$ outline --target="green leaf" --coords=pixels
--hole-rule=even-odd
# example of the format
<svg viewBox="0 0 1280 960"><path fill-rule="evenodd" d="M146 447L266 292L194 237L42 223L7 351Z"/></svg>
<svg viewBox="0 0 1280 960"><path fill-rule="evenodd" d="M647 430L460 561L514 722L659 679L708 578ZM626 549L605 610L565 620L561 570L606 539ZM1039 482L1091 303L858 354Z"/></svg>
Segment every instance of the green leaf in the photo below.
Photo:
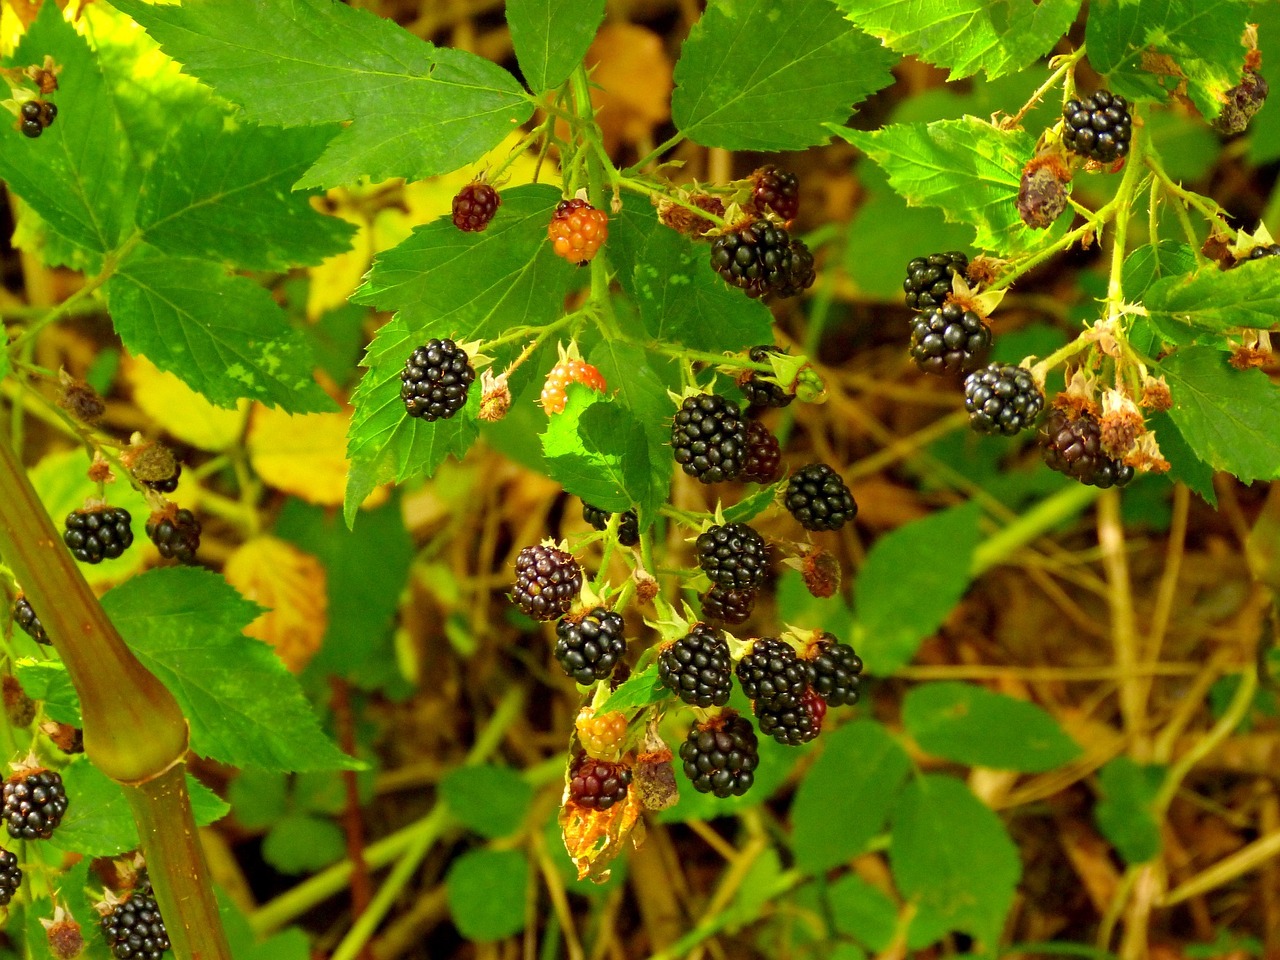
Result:
<svg viewBox="0 0 1280 960"><path fill-rule="evenodd" d="M897 741L880 724L867 720L856 720L825 737L822 752L801 783L790 812L793 825L793 850L798 864L810 873L820 873L863 852L870 841L882 828L896 796L911 767L911 761Z"/></svg>
<svg viewBox="0 0 1280 960"><path fill-rule="evenodd" d="M1099 828L1129 865L1142 863L1157 857L1162 847L1160 822L1155 814L1154 803L1165 775L1165 767L1158 765L1140 765L1127 756L1120 756L1105 765L1098 774L1102 797L1094 809Z"/></svg>
<svg viewBox="0 0 1280 960"><path fill-rule="evenodd" d="M923 639L938 628L969 586L971 558L979 542L979 509L974 502L942 511L906 525L879 539L866 557L855 581L857 639L853 642L873 674L888 675L911 660ZM946 563L922 563L923 557L946 557Z"/></svg>
<svg viewBox="0 0 1280 960"><path fill-rule="evenodd" d="M925 61L950 70L949 80L958 80L984 70L991 79L1022 70L1050 51L1075 20L1081 0L934 0L925 6L914 0L834 0L855 24L899 53L916 55Z"/></svg>
<svg viewBox="0 0 1280 960"><path fill-rule="evenodd" d="M525 902L529 871L528 861L521 852L512 850L504 851L476 850L465 854L453 862L445 878L446 896L452 918L460 934L467 940L480 943L500 940L520 932L525 926Z"/></svg>
<svg viewBox="0 0 1280 960"><path fill-rule="evenodd" d="M672 114L677 129L701 145L736 150L798 150L827 142L829 135L824 123L844 124L854 105L891 83L890 68L897 59L874 40L845 20L829 0L712 0L685 42L674 75L676 86L672 96Z"/></svg>
<svg viewBox="0 0 1280 960"><path fill-rule="evenodd" d="M264 938L259 942L247 917L224 896L219 895L219 906L222 921L233 956L238 960L311 960L310 943L305 933L297 927L291 927L272 936Z"/></svg>
<svg viewBox="0 0 1280 960"><path fill-rule="evenodd" d="M171 257L144 245L125 259L105 286L115 328L131 353L146 356L160 369L173 373L218 406L233 407L243 397L294 413L332 410L336 405L314 381L309 343L304 335L290 326L286 315L262 286L244 277L227 275L222 268L205 260Z"/></svg>
<svg viewBox="0 0 1280 960"><path fill-rule="evenodd" d="M347 849L344 832L331 819L298 813L287 815L276 823L264 838L262 852L264 859L282 873L294 875L315 872L343 858Z"/></svg>
<svg viewBox="0 0 1280 960"><path fill-rule="evenodd" d="M227 4L217 0L199 0L178 6L154 6L139 0L122 0L114 5L137 20L189 72L243 107L249 119L285 127L350 121L296 186L335 186L365 177L375 181L398 177L417 179L449 172L478 159L532 114L533 105L510 74L490 61L461 50L436 48L389 20L331 0L264 0L250 4Z"/></svg>
<svg viewBox="0 0 1280 960"><path fill-rule="evenodd" d="M1034 704L966 683L944 682L919 685L908 693L903 704L903 722L906 729L924 751L938 757L969 765L1027 772L1043 772L1065 764L1080 755L1080 748L1046 711Z"/></svg>
<svg viewBox="0 0 1280 960"><path fill-rule="evenodd" d="M1244 52L1241 41L1251 7L1245 0L1223 0L1209 4L1193 0L1096 0L1090 5L1085 34L1091 66L1107 77L1111 91L1136 99L1164 100L1173 93L1188 96L1205 117L1211 119L1220 112L1226 91L1238 83L1243 71Z"/></svg>
<svg viewBox="0 0 1280 960"><path fill-rule="evenodd" d="M623 406L582 385L570 384L565 410L551 417L542 438L548 473L571 494L604 510L622 512L637 504L647 513L655 513L668 492L652 490L648 438L639 421Z"/></svg>
<svg viewBox="0 0 1280 960"><path fill-rule="evenodd" d="M140 661L173 692L190 723L193 751L231 765L290 771L354 769L360 766L325 737L297 682L269 646L240 632L259 614L259 608L243 598L219 576L201 569L161 568L141 574L112 589L102 600L106 611Z"/></svg>
<svg viewBox="0 0 1280 960"><path fill-rule="evenodd" d="M981 249L1007 255L1025 252L1050 243L1065 226L1056 226L1048 231L1028 231L1015 210L1023 166L1035 153L1035 137L1023 130L1002 130L976 117L966 117L929 123L894 124L873 132L834 129L845 140L865 151L888 175L890 185L912 206L939 207L948 222L967 224L975 229L975 245Z"/></svg>
<svg viewBox="0 0 1280 960"><path fill-rule="evenodd" d="M896 933L898 909L892 898L854 873L848 873L831 885L826 892L832 918L837 931L856 940L876 952L887 950Z"/></svg>
<svg viewBox="0 0 1280 960"><path fill-rule="evenodd" d="M320 214L310 205L308 192L289 193L292 184L307 169L333 131L315 127L281 130L244 124L229 128L222 110L210 107L175 122L159 155L143 179L137 222L149 243L171 255L227 261L244 268L281 271L295 264L313 265L348 248L356 227L344 220Z"/></svg>
<svg viewBox="0 0 1280 960"><path fill-rule="evenodd" d="M1197 260L1195 250L1185 243L1172 240L1161 240L1158 246L1145 245L1136 249L1125 259L1122 270L1122 285L1127 299L1136 302L1145 299L1148 291L1157 280L1179 277L1195 269ZM1146 305L1150 310L1151 304L1147 301Z"/></svg>
<svg viewBox="0 0 1280 960"><path fill-rule="evenodd" d="M1217 508L1216 492L1213 486L1214 469L1201 460L1190 447L1180 431L1165 412L1148 417L1148 427L1154 432L1162 454L1170 464L1169 479L1184 483L1212 507Z"/></svg>
<svg viewBox="0 0 1280 960"><path fill-rule="evenodd" d="M627 295L638 305L646 334L659 343L680 343L696 350L713 351L733 350L771 341L772 317L767 307L724 283L711 268L709 246L697 244L661 224L651 206L630 203L610 222L609 258Z"/></svg>
<svg viewBox="0 0 1280 960"><path fill-rule="evenodd" d="M15 663L16 676L24 692L31 698L42 702L45 715L52 720L75 727L81 727L83 723L77 694L64 665L60 661L52 660L47 661L22 658Z"/></svg>
<svg viewBox="0 0 1280 960"><path fill-rule="evenodd" d="M735 504L721 511L725 522L749 522L770 507L774 502L781 486L781 481L775 484L764 486L740 500Z"/></svg>
<svg viewBox="0 0 1280 960"><path fill-rule="evenodd" d="M487 838L494 839L512 834L521 826L529 812L533 797L533 789L517 770L505 766L483 765L468 765L453 769L440 784L441 794L451 813L467 828Z"/></svg>
<svg viewBox="0 0 1280 960"><path fill-rule="evenodd" d="M628 712L663 701L673 694L659 682L657 664L652 664L642 671L630 677L614 690L597 711L598 716L615 711Z"/></svg>
<svg viewBox="0 0 1280 960"><path fill-rule="evenodd" d="M1227 355L1207 345L1181 349L1161 363L1158 372L1165 375L1174 401L1169 415L1197 457L1214 468L1232 473L1248 484L1256 479L1270 479L1280 476L1280 436L1274 428L1280 421L1280 389L1259 369L1237 370L1230 366Z"/></svg>
<svg viewBox="0 0 1280 960"><path fill-rule="evenodd" d="M117 248L132 225L140 174L107 87L87 43L63 17L56 4L46 2L8 65L41 64L47 54L59 64L58 120L35 141L22 135L15 125L7 125L0 138L0 178L39 215L48 229L76 249L75 265L95 274L102 266L102 255Z"/></svg>
<svg viewBox="0 0 1280 960"><path fill-rule="evenodd" d="M506 15L516 56L528 87L536 95L561 85L584 57L604 16L606 0L507 0Z"/></svg>
<svg viewBox="0 0 1280 960"><path fill-rule="evenodd" d="M1210 266L1195 274L1171 276L1157 282L1147 290L1143 302L1154 318L1175 320L1217 332L1238 327L1268 329L1275 327L1280 313L1280 265L1272 258L1262 258L1256 261L1248 261L1233 269L1224 271Z"/></svg>
<svg viewBox="0 0 1280 960"><path fill-rule="evenodd" d="M283 818L289 812L290 800L287 775L277 772L251 768L240 772L231 782L227 792L228 798L232 805L236 822L248 830L264 830Z"/></svg>
<svg viewBox="0 0 1280 960"><path fill-rule="evenodd" d="M1019 855L999 818L973 795L963 782L949 776L925 775L913 780L899 798L893 817L890 856L892 872L900 893L945 923L948 929L968 932L994 945L1012 901L1021 870Z"/></svg>

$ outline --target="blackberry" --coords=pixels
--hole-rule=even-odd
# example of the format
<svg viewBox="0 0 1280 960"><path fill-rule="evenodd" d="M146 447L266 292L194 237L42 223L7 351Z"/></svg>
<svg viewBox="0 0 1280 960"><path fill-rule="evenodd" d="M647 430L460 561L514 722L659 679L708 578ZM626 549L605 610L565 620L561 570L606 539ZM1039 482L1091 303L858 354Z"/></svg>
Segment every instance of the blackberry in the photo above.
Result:
<svg viewBox="0 0 1280 960"><path fill-rule="evenodd" d="M20 127L22 134L31 139L38 138L42 134L44 127L38 120L23 120Z"/></svg>
<svg viewBox="0 0 1280 960"><path fill-rule="evenodd" d="M816 279L816 271L815 260L811 251L801 240L793 239L790 244L791 266L781 286L774 290L775 295L781 298L794 297L812 286Z"/></svg>
<svg viewBox="0 0 1280 960"><path fill-rule="evenodd" d="M1106 165L1128 154L1132 132L1132 122L1126 98L1101 90L1081 100L1070 100L1064 105L1063 118L1062 141L1067 148L1077 154Z"/></svg>
<svg viewBox="0 0 1280 960"><path fill-rule="evenodd" d="M827 464L813 463L799 470L791 478L786 489L784 504L789 513L806 529L813 531L837 530L857 516L857 506L848 488L838 473Z"/></svg>
<svg viewBox="0 0 1280 960"><path fill-rule="evenodd" d="M23 596L19 596L14 603L11 612L15 623L38 644L48 645L52 644L40 620L28 600Z"/></svg>
<svg viewBox="0 0 1280 960"><path fill-rule="evenodd" d="M31 100L23 103L20 108L21 117L24 121L29 120L38 122L41 118L41 113L39 101Z"/></svg>
<svg viewBox="0 0 1280 960"><path fill-rule="evenodd" d="M515 562L516 578L512 597L521 610L535 620L546 621L556 619L568 612L581 590L583 581L580 565L571 554L550 546L536 545L522 548Z"/></svg>
<svg viewBox="0 0 1280 960"><path fill-rule="evenodd" d="M968 258L963 252L953 251L914 258L907 264L907 276L903 284L907 306L913 310L922 311L941 306L947 295L952 292L952 277L956 274L964 276L968 269Z"/></svg>
<svg viewBox="0 0 1280 960"><path fill-rule="evenodd" d="M1259 260L1267 257L1280 256L1280 244L1274 244L1255 246L1247 253L1243 259L1245 261Z"/></svg>
<svg viewBox="0 0 1280 960"><path fill-rule="evenodd" d="M753 410L768 408L782 408L787 406L794 400L794 396L790 394L779 384L765 380L754 370L739 384L748 402L748 407ZM749 359L755 363L767 363L770 354L777 355L781 353L777 348L766 345L760 345L751 348L748 354Z"/></svg>
<svg viewBox="0 0 1280 960"><path fill-rule="evenodd" d="M68 801L60 775L54 771L42 769L20 771L4 783L3 790L3 817L10 836L22 840L49 839L61 822L67 808Z"/></svg>
<svg viewBox="0 0 1280 960"><path fill-rule="evenodd" d="M1041 426L1038 436L1044 460L1049 467L1088 485L1104 488L1125 486L1133 479L1134 471L1132 467L1107 456L1102 448L1100 424L1096 417L1085 411L1073 418L1062 408L1053 408Z"/></svg>
<svg viewBox="0 0 1280 960"><path fill-rule="evenodd" d="M692 729L679 751L685 773L696 790L723 798L743 795L754 784L754 771L759 763L758 740L751 722L732 711L726 711L717 717Z"/></svg>
<svg viewBox="0 0 1280 960"><path fill-rule="evenodd" d="M146 480L142 481L145 486L151 489L164 494L170 494L176 491L178 486L182 470L181 464L175 463L173 474L169 477L157 480Z"/></svg>
<svg viewBox="0 0 1280 960"><path fill-rule="evenodd" d="M101 929L114 956L120 960L158 960L170 947L169 939L156 902L148 887L148 893L138 888L116 905L102 918Z"/></svg>
<svg viewBox="0 0 1280 960"><path fill-rule="evenodd" d="M782 745L798 745L816 739L820 732L827 705L811 688L805 693L799 704L793 706L771 707L755 704L757 723L761 732L770 736Z"/></svg>
<svg viewBox="0 0 1280 960"><path fill-rule="evenodd" d="M486 183L475 181L463 187L452 200L452 221L456 228L465 232L482 232L492 220L501 202L500 196L492 186Z"/></svg>
<svg viewBox="0 0 1280 960"><path fill-rule="evenodd" d="M952 301L925 313L917 314L912 323L910 354L918 367L925 373L937 375L968 373L985 363L992 343L992 336L989 328L980 316Z"/></svg>
<svg viewBox="0 0 1280 960"><path fill-rule="evenodd" d="M714 525L699 535L695 544L699 565L713 583L728 589L750 589L759 585L767 574L768 547L762 536L754 529L744 523L729 523L720 525Z"/></svg>
<svg viewBox="0 0 1280 960"><path fill-rule="evenodd" d="M554 651L555 657L569 677L584 685L609 678L616 664L625 653L624 622L622 616L603 607L597 607L579 619L564 618L558 622L556 630L558 639Z"/></svg>
<svg viewBox="0 0 1280 960"><path fill-rule="evenodd" d="M812 689L829 706L853 705L858 702L860 695L860 679L863 663L850 645L841 642L829 633L825 633L810 646L805 659L811 665L813 672Z"/></svg>
<svg viewBox="0 0 1280 960"><path fill-rule="evenodd" d="M451 339L432 339L414 351L401 374L402 383L401 396L409 415L431 421L451 418L466 405L469 388L475 378L475 372L470 364L466 353Z"/></svg>
<svg viewBox="0 0 1280 960"><path fill-rule="evenodd" d="M23 874L18 865L18 860L15 854L7 850L0 850L0 907L9 904L22 882Z"/></svg>
<svg viewBox="0 0 1280 960"><path fill-rule="evenodd" d="M1033 425L1044 409L1045 398L1030 371L1021 366L992 363L983 370L969 374L964 383L965 408L970 415L970 424L973 429L984 434L998 433L1012 436Z"/></svg>
<svg viewBox="0 0 1280 960"><path fill-rule="evenodd" d="M582 266L594 258L608 236L608 216L605 211L595 208L585 200L574 198L559 202L548 227L548 237L556 254L572 263Z"/></svg>
<svg viewBox="0 0 1280 960"><path fill-rule="evenodd" d="M146 532L163 557L167 559L174 558L185 564L194 564L196 559L195 555L199 545L203 526L189 509L180 508L172 518L162 513L153 514L146 524Z"/></svg>
<svg viewBox="0 0 1280 960"><path fill-rule="evenodd" d="M796 175L779 170L776 166L769 165L759 169L753 175L752 203L759 210L770 210L784 221L791 221L798 215L799 203L799 182Z"/></svg>
<svg viewBox="0 0 1280 960"><path fill-rule="evenodd" d="M747 430L746 424L736 405L716 394L700 394L685 398L672 422L672 445L675 459L685 473L706 484L735 479L742 469L746 452Z"/></svg>
<svg viewBox="0 0 1280 960"><path fill-rule="evenodd" d="M119 557L133 542L130 513L122 508L104 507L99 509L74 511L67 516L63 541L79 561L94 564Z"/></svg>
<svg viewBox="0 0 1280 960"><path fill-rule="evenodd" d="M747 425L746 453L739 479L762 484L771 484L780 479L782 472L782 461L779 441L761 421L752 419Z"/></svg>
<svg viewBox="0 0 1280 960"><path fill-rule="evenodd" d="M728 589L714 584L709 591L701 597L702 612L706 620L731 625L735 625L745 622L750 616L753 609L757 594L754 589Z"/></svg>
<svg viewBox="0 0 1280 960"><path fill-rule="evenodd" d="M634 510L628 510L622 514L617 530L618 541L624 546L635 546L639 541L638 516ZM595 529L601 531L606 529L613 514L583 501L583 519Z"/></svg>
<svg viewBox="0 0 1280 960"><path fill-rule="evenodd" d="M732 686L731 672L732 667L728 645L722 633L704 623L695 623L688 634L662 650L659 656L658 670L660 682L688 704L703 707L722 706L728 701Z"/></svg>
<svg viewBox="0 0 1280 960"><path fill-rule="evenodd" d="M750 651L739 660L736 670L737 677L744 694L760 708L780 710L799 706L807 689L814 682L815 674L813 665L797 656L794 648L781 639L767 637L754 640Z"/></svg>
<svg viewBox="0 0 1280 960"><path fill-rule="evenodd" d="M626 798L632 775L630 768L620 763L613 763L584 755L572 770L569 787L570 800L582 806L598 810L605 810Z"/></svg>
<svg viewBox="0 0 1280 960"><path fill-rule="evenodd" d="M795 287L804 275L794 276L793 249L791 237L785 229L758 219L744 228L717 238L711 244L711 266L728 283L745 291L749 297L758 298Z"/></svg>

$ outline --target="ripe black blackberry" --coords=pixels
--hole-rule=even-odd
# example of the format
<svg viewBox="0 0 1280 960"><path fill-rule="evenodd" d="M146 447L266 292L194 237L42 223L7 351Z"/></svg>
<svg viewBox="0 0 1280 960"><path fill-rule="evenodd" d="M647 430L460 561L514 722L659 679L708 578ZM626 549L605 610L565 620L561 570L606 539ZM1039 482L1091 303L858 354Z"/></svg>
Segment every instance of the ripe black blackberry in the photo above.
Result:
<svg viewBox="0 0 1280 960"><path fill-rule="evenodd" d="M1258 260L1269 257L1280 256L1280 244L1274 244L1255 246L1242 258L1241 262L1246 261Z"/></svg>
<svg viewBox="0 0 1280 960"><path fill-rule="evenodd" d="M746 455L738 479L763 484L775 483L782 476L782 462L780 445L778 439L760 420L751 419L747 425Z"/></svg>
<svg viewBox="0 0 1280 960"><path fill-rule="evenodd" d="M1045 398L1030 371L1021 366L994 363L969 375L964 382L965 407L970 415L970 424L973 429L984 434L998 433L1012 436L1033 425L1044 409Z"/></svg>
<svg viewBox="0 0 1280 960"><path fill-rule="evenodd" d="M168 935L156 901L148 888L148 892L138 889L129 894L124 900L118 903L102 918L101 927L105 938L114 956L120 960L158 960L170 947Z"/></svg>
<svg viewBox="0 0 1280 960"><path fill-rule="evenodd" d="M827 464L813 463L794 473L787 485L784 501L785 508L804 528L812 531L837 530L857 516L857 506L848 488L838 473Z"/></svg>
<svg viewBox="0 0 1280 960"><path fill-rule="evenodd" d="M751 615L757 595L755 589L726 589L718 585L714 585L701 598L702 612L705 620L730 625L735 625L745 622Z"/></svg>
<svg viewBox="0 0 1280 960"><path fill-rule="evenodd" d="M18 860L15 854L7 850L0 850L0 907L9 904L22 882L23 874L18 864Z"/></svg>
<svg viewBox="0 0 1280 960"><path fill-rule="evenodd" d="M10 836L22 840L50 839L61 821L67 809L68 801L60 775L54 771L37 768L18 771L3 785L3 808L1 812Z"/></svg>
<svg viewBox="0 0 1280 960"><path fill-rule="evenodd" d="M1105 488L1126 486L1132 479L1135 473L1132 467L1106 455L1102 448L1100 424L1096 417L1085 411L1072 418L1063 408L1053 408L1042 424L1038 435L1044 461L1051 468L1085 484Z"/></svg>
<svg viewBox="0 0 1280 960"><path fill-rule="evenodd" d="M749 525L735 522L712 526L698 536L695 544L699 565L713 583L728 589L752 589L762 582L768 570L768 546L763 537Z"/></svg>
<svg viewBox="0 0 1280 960"><path fill-rule="evenodd" d="M547 545L534 545L523 548L517 556L515 564L516 576L513 593L513 600L521 610L535 620L546 621L559 618L569 611L581 590L583 582L581 568L572 554Z"/></svg>
<svg viewBox="0 0 1280 960"><path fill-rule="evenodd" d="M1067 101L1063 110L1062 141L1067 148L1078 155L1106 164L1128 155L1132 133L1132 121L1126 99L1101 89L1085 99Z"/></svg>
<svg viewBox="0 0 1280 960"><path fill-rule="evenodd" d="M586 685L610 677L615 666L625 653L624 622L620 615L600 606L578 619L565 618L559 621L556 630L558 639L554 651L555 657L567 674L578 683Z"/></svg>
<svg viewBox="0 0 1280 960"><path fill-rule="evenodd" d="M717 394L699 394L685 398L672 423L672 446L675 459L685 473L707 484L731 480L737 477L742 469L746 453L747 429L746 424L736 405Z"/></svg>
<svg viewBox="0 0 1280 960"><path fill-rule="evenodd" d="M723 798L743 795L754 784L754 771L759 763L758 739L750 721L734 712L727 710L711 720L694 726L679 751L685 773L696 790Z"/></svg>
<svg viewBox="0 0 1280 960"><path fill-rule="evenodd" d="M632 779L631 769L620 763L613 763L584 755L573 768L570 779L569 792L570 800L582 806L598 810L604 810L625 799Z"/></svg>
<svg viewBox="0 0 1280 960"><path fill-rule="evenodd" d="M910 356L924 373L938 375L969 373L986 362L992 341L990 329L979 315L962 307L953 301L926 313L918 314L912 322Z"/></svg>
<svg viewBox="0 0 1280 960"><path fill-rule="evenodd" d="M863 662L850 645L841 642L829 633L824 633L807 651L805 659L811 666L813 671L812 689L829 706L842 706L856 704L860 696L860 675L863 668Z"/></svg>
<svg viewBox="0 0 1280 960"><path fill-rule="evenodd" d="M815 673L813 665L798 657L793 647L781 639L770 637L755 639L750 651L739 660L735 672L744 694L760 708L780 710L799 706L807 689L814 681Z"/></svg>
<svg viewBox="0 0 1280 960"><path fill-rule="evenodd" d="M789 246L791 257L791 264L783 283L773 291L776 296L782 298L794 297L812 286L816 279L816 268L814 256L805 243L798 239L792 239Z"/></svg>
<svg viewBox="0 0 1280 960"><path fill-rule="evenodd" d="M913 310L922 311L941 306L948 294L952 292L952 277L957 274L964 276L968 269L968 258L963 252L953 251L914 258L907 264L907 276L903 284L907 306Z"/></svg>
<svg viewBox="0 0 1280 960"><path fill-rule="evenodd" d="M759 169L753 175L752 203L759 210L770 210L784 221L791 221L798 215L799 203L799 181L796 175L780 170L772 164Z"/></svg>
<svg viewBox="0 0 1280 960"><path fill-rule="evenodd" d="M639 542L638 517L634 510L627 510L622 515L617 530L618 541L624 546L634 546ZM613 514L583 501L583 519L598 531L605 531Z"/></svg>
<svg viewBox="0 0 1280 960"><path fill-rule="evenodd" d="M98 509L74 511L67 516L63 541L79 561L93 564L119 557L133 542L130 513L123 508L103 507Z"/></svg>
<svg viewBox="0 0 1280 960"><path fill-rule="evenodd" d="M765 380L757 371L750 371L739 385L746 397L749 409L756 410L767 408L784 408L793 402L794 396L785 391L781 385ZM748 358L755 363L767 363L770 354L777 355L783 352L772 346L766 345L759 345L749 349Z"/></svg>
<svg viewBox="0 0 1280 960"><path fill-rule="evenodd" d="M195 564L203 526L189 509L181 508L171 517L162 512L153 514L146 524L146 532L164 559L174 558L185 564Z"/></svg>
<svg viewBox="0 0 1280 960"><path fill-rule="evenodd" d="M757 219L745 228L717 237L711 244L711 266L728 283L743 290L752 298L758 298L796 286L804 277L802 268L799 275L794 275L792 239L785 229Z"/></svg>
<svg viewBox="0 0 1280 960"><path fill-rule="evenodd" d="M704 623L695 623L688 634L662 650L659 656L658 670L661 683L676 694L681 700L691 705L703 707L722 706L728 701L732 686L732 666L728 644L720 631Z"/></svg>
<svg viewBox="0 0 1280 960"><path fill-rule="evenodd" d="M475 373L465 352L452 339L431 339L414 351L401 374L402 383L401 396L409 415L431 421L452 418L466 405L469 388L475 378Z"/></svg>
<svg viewBox="0 0 1280 960"><path fill-rule="evenodd" d="M175 462L173 474L169 477L157 480L146 480L142 481L144 485L151 489L164 494L170 494L176 491L178 486L182 470L181 464Z"/></svg>
<svg viewBox="0 0 1280 960"><path fill-rule="evenodd" d="M482 232L492 220L501 202L500 196L491 185L478 181L473 181L462 188L452 200L452 221L456 228L465 232Z"/></svg>
<svg viewBox="0 0 1280 960"><path fill-rule="evenodd" d="M11 612L15 623L38 644L50 645L51 642L40 620L28 600L23 596L19 596L14 603Z"/></svg>
<svg viewBox="0 0 1280 960"><path fill-rule="evenodd" d="M806 690L799 704L791 706L772 707L755 704L755 712L760 732L770 736L779 743L785 745L799 745L817 738L821 731L822 722L826 712L826 702L811 689Z"/></svg>

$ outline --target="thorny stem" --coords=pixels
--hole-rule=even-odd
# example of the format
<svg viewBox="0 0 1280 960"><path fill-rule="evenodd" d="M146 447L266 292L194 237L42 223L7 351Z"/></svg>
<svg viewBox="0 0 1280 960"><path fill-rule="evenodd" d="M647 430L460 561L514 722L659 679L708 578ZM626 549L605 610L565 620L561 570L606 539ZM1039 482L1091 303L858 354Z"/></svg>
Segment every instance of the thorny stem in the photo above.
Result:
<svg viewBox="0 0 1280 960"><path fill-rule="evenodd" d="M1063 56L1060 64L1049 77L1028 99L1020 110L1014 115L1002 121L1000 127L1007 130L1017 128L1028 112L1034 108L1049 90L1058 84L1068 72L1073 70L1075 66L1083 57L1085 53L1085 45L1083 44L1070 54Z"/></svg>

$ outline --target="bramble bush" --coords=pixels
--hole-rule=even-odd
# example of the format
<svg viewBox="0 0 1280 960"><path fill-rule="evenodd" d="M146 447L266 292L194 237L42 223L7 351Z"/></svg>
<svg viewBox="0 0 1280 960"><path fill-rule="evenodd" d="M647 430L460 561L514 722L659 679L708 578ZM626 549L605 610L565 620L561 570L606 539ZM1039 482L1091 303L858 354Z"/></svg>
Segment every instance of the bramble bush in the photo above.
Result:
<svg viewBox="0 0 1280 960"><path fill-rule="evenodd" d="M1230 525L1249 544L1249 642L1183 652L1208 662L1180 708L1154 705L1192 501L1280 476L1280 396L1270 335L1280 315L1280 249L1266 229L1277 208L1240 209L1193 190L1219 162L1273 164L1280 154L1263 61L1280 53L1277 7L1245 0L1016 0L710 0L678 48L664 139L607 137L601 122L622 92L596 82L605 0L508 0L511 68L335 0L114 2L30 9L6 38L11 126L0 137L25 296L5 294L8 441L0 446L0 541L12 611L4 664L7 852L0 855L7 957L218 957L399 956L441 915L477 944L524 935L546 955L602 955L612 919L581 944L573 915L602 918L647 830L690 829L728 859L716 888L680 936L650 943L653 958L699 954L710 937L735 937L740 955L837 958L1003 952L1148 957L1196 899L1195 925L1244 950L1261 930L1197 898L1264 865L1276 833L1189 869L1169 811L1196 791L1188 777L1240 728L1275 716L1267 671L1275 624L1277 498L1250 514L1231 496ZM1025 570L1111 664L1079 678L1051 663L1001 671L1035 649L1031 622L987 674L941 668L965 593L997 566ZM230 815L278 875L311 875L257 907L242 889L217 901L197 830ZM1091 802L1062 843L1077 867L1089 836L1096 883L1064 919L1031 871L1036 832L1056 823L1082 783ZM847 223L828 218L803 175L818 147L831 164L855 163L862 196ZM1156 600L1135 602L1126 528L1170 533ZM424 711L447 768L415 772L408 707L449 688L463 715ZM864 516L882 469L929 506ZM430 801L394 807L393 826L367 816L379 796L430 783ZM898 431L877 420L889 402L951 410ZM440 877L443 901L403 902L426 862ZM1064 549L1078 517L1096 504L1097 544ZM289 924L325 904L322 947ZM932 78L921 95L885 94L896 74ZM1091 701L1064 696L1069 678L1110 683ZM872 305L884 329L859 324L850 304ZM1086 611L1058 581L1094 595Z"/></svg>

